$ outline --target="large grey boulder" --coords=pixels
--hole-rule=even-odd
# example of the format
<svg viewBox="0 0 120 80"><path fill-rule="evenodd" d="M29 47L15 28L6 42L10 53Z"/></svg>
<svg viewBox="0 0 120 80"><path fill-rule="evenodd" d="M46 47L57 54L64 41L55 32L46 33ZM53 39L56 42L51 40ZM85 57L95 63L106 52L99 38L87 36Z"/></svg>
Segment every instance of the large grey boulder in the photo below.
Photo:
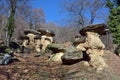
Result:
<svg viewBox="0 0 120 80"><path fill-rule="evenodd" d="M56 44L52 43L54 44L49 44L47 47L47 49L51 50L53 53L62 52L66 51L65 50L65 47L63 45L59 44Z"/></svg>
<svg viewBox="0 0 120 80"><path fill-rule="evenodd" d="M79 52L69 52L63 53L65 54L61 57L63 64L73 64L78 62L82 60L83 58L83 53L78 51Z"/></svg>
<svg viewBox="0 0 120 80"><path fill-rule="evenodd" d="M75 46L71 45L67 46L60 44L51 44L47 46L47 49L51 50L53 55L52 56L50 59L54 61L58 61L61 62L61 61L66 64L71 64L75 63L79 61L83 58L82 53L83 52L77 51L77 50Z"/></svg>
<svg viewBox="0 0 120 80"><path fill-rule="evenodd" d="M9 64L12 59L12 54L11 53L7 54L9 53L6 54L4 53L0 53L0 65L5 65Z"/></svg>
<svg viewBox="0 0 120 80"><path fill-rule="evenodd" d="M76 47L71 45L65 48L66 53L67 52L73 52L77 51Z"/></svg>

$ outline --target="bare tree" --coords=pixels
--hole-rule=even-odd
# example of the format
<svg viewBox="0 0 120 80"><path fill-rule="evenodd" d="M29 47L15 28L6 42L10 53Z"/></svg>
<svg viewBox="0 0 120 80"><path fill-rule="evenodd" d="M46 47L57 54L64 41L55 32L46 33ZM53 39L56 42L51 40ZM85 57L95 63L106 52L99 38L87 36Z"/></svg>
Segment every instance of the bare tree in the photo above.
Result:
<svg viewBox="0 0 120 80"><path fill-rule="evenodd" d="M97 18L101 18L98 16L103 13L100 12L103 7L104 7L106 3L105 0L101 1L103 0L92 0L94 1L90 3L90 7L89 7L91 18L89 22L89 24L93 24L95 19Z"/></svg>
<svg viewBox="0 0 120 80"><path fill-rule="evenodd" d="M72 19L74 19L73 21L78 24L77 25L79 26L80 24L83 28L85 23L84 23L84 19L85 19L84 13L85 14L85 8L84 7L86 6L86 1L84 0L84 1L83 0L76 0L76 1L74 1L73 0L70 2L70 1L66 1L64 5L67 12L69 12L72 17ZM75 18L75 19L74 18Z"/></svg>
<svg viewBox="0 0 120 80"><path fill-rule="evenodd" d="M102 0L91 0L93 1L89 0L70 0L72 1L66 0L64 3L65 10L70 14L71 18L72 21L78 25L76 26L80 26L84 27L85 25L92 24L94 23L95 19L97 19L99 15L100 15L102 11L101 11L105 4L105 0L104 1Z"/></svg>
<svg viewBox="0 0 120 80"><path fill-rule="evenodd" d="M24 10L27 2L29 2L29 0L0 0L0 27L1 25L0 32L0 36L4 39L6 39L7 45L8 45L11 38L13 34L13 32L16 30L13 30L17 27L15 26L16 20L15 21L16 18L16 12L20 12L20 9L19 8L23 6L25 7L23 8L21 9L23 10L22 13ZM4 38L5 37L7 38Z"/></svg>
<svg viewBox="0 0 120 80"><path fill-rule="evenodd" d="M38 8L36 9L32 8L31 4L30 3L31 0L0 0L0 27L1 25L0 32L1 35L0 36L2 35L3 40L5 36L5 32L9 32L7 31L9 30L14 32L12 36L13 37L18 37L19 35L23 35L23 32L24 30L29 28L36 29L40 28L40 27L45 25L45 16L44 12L42 8ZM11 12L14 12L14 18L11 18L15 20L13 20L14 26L11 26L13 28L11 28L7 30L8 29L4 26L10 22L7 22L11 14ZM3 31L3 27L4 29L6 31ZM11 25L11 23L9 24ZM13 16L13 13L12 14Z"/></svg>
<svg viewBox="0 0 120 80"><path fill-rule="evenodd" d="M29 16L27 17L29 18L28 21L30 25L30 28L32 28L36 30L37 29L41 27L43 23L44 25L46 21L44 12L42 8L37 8L39 9L35 9L31 10L31 12Z"/></svg>
<svg viewBox="0 0 120 80"><path fill-rule="evenodd" d="M74 41L76 34L78 34L78 28L76 27L71 26L71 25L66 26L62 27L64 26L59 26L53 23L48 23L46 24L47 28L48 29L54 31L55 35L54 39L55 43L60 43L69 42L70 40L70 42Z"/></svg>
<svg viewBox="0 0 120 80"><path fill-rule="evenodd" d="M7 41L7 45L8 45L11 38L13 34L14 30L14 19L15 13L17 2L17 0L6 0L8 3L10 7L10 17L8 19L7 25L6 26L8 30L8 38L6 35Z"/></svg>
<svg viewBox="0 0 120 80"><path fill-rule="evenodd" d="M4 40L5 38L4 39L5 34L4 36L5 32L4 29L5 31L5 26L7 21L8 9L9 11L8 6L5 5L5 1L1 0L0 1L0 38Z"/></svg>

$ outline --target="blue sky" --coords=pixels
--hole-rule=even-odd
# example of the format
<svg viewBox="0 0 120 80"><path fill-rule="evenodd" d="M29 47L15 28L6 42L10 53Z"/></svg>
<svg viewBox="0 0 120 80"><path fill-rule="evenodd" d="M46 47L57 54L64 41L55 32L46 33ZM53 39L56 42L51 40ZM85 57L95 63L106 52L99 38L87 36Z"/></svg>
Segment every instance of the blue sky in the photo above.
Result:
<svg viewBox="0 0 120 80"><path fill-rule="evenodd" d="M32 1L32 4L33 8L39 8L39 7L43 8L44 12L46 16L46 22L54 22L58 24L59 22L60 24L60 22L65 16L65 15L62 10L61 7L62 9L62 4L63 0L36 0Z"/></svg>
<svg viewBox="0 0 120 80"><path fill-rule="evenodd" d="M64 12L62 8L63 8L62 4L64 0L32 0L32 4L33 8L42 8L43 9L46 16L46 22L53 22L59 25L61 25L67 22L65 22L66 20L66 18L68 18L67 12L66 14L65 11ZM97 20L93 23L104 23L104 21L99 19L100 20ZM108 11L105 9L103 9L104 12L108 14ZM106 16L108 15L103 15L102 13L102 16ZM88 16L88 15L89 14L85 15Z"/></svg>

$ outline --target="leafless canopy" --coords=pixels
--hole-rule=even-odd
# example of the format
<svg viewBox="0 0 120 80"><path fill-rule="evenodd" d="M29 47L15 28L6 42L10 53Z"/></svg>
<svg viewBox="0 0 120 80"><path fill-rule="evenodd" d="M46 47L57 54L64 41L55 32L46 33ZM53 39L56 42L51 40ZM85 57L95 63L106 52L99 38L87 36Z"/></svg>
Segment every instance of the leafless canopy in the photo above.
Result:
<svg viewBox="0 0 120 80"><path fill-rule="evenodd" d="M95 20L100 19L100 15L102 14L101 11L105 5L105 1L101 0L70 0L72 1L66 0L66 2L64 4L65 10L70 14L71 18L71 20L77 24L79 26L85 27L84 26L89 24L93 24Z"/></svg>

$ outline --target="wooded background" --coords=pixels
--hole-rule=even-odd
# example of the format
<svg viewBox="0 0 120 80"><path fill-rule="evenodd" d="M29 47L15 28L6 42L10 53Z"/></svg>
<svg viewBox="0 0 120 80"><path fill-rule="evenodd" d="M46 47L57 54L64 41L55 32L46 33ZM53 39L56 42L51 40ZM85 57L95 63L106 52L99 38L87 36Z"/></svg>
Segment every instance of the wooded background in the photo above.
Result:
<svg viewBox="0 0 120 80"><path fill-rule="evenodd" d="M112 46L113 41L118 44L120 43L119 41L120 39L120 17L120 0L69 0L71 1L67 0L61 1L61 6L60 6L64 13L65 12L67 15L67 19L66 17L63 23L64 23L64 25L60 24L62 25L55 24L54 22L46 22L46 16L44 11L41 7L37 8L32 7L31 0L0 0L0 39L4 40L6 41L8 37L15 40L19 39L19 36L24 34L24 30L29 29L33 29L37 30L41 28L49 29L54 31L56 35L55 38L55 42L58 43L62 43L70 41L74 41L75 37L75 36L79 34L79 30L87 25L89 25L99 23L105 23L109 28L111 32L111 33L101 37L103 41L108 48L113 48L113 44Z"/></svg>

